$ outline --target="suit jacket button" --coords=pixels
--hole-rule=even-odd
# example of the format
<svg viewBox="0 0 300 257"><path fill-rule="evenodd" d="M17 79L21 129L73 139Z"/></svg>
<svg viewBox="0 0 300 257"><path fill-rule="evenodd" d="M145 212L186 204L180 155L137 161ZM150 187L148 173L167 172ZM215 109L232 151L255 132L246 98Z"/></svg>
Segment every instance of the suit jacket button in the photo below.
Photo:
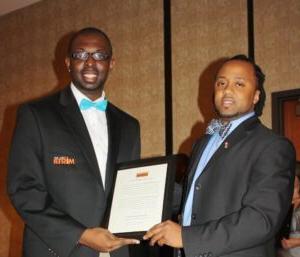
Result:
<svg viewBox="0 0 300 257"><path fill-rule="evenodd" d="M192 214L192 219L195 220L196 218L196 214Z"/></svg>

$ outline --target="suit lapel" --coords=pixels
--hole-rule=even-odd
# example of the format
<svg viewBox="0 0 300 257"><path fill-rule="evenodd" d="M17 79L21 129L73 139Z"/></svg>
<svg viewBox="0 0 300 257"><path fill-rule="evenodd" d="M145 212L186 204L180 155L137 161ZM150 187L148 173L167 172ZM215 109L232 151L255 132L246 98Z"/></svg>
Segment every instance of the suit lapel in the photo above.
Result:
<svg viewBox="0 0 300 257"><path fill-rule="evenodd" d="M112 104L108 103L106 114L107 119L108 133L108 153L107 160L106 173L105 190L106 194L109 192L113 183L116 166L118 153L119 149L120 137L121 129L117 126L122 123L121 122Z"/></svg>
<svg viewBox="0 0 300 257"><path fill-rule="evenodd" d="M86 159L89 165L92 172L96 177L103 190L102 182L96 156L94 150L89 134L82 115L80 111L77 103L71 91L70 86L61 92L60 99L60 103L62 106L62 117L65 121L67 126L70 128L73 133L74 138L80 148L83 155Z"/></svg>
<svg viewBox="0 0 300 257"><path fill-rule="evenodd" d="M209 167L219 158L227 151L228 151L236 144L246 136L248 132L254 128L260 122L255 115L254 117L250 118L239 125L224 141L213 155L203 170L200 176L202 176L204 172L206 172ZM205 135L204 137L196 147L195 152L191 159L191 165L189 169L190 171L188 176L187 187L187 192L189 192L193 179L195 173L199 162L205 148L211 136Z"/></svg>
<svg viewBox="0 0 300 257"><path fill-rule="evenodd" d="M205 134L203 138L195 145L195 151L194 149L193 154L191 157L190 165L188 169L189 171L186 188L186 192L185 199L188 195L188 193L190 189L193 179L195 173L199 162L203 152L211 136L206 134Z"/></svg>
<svg viewBox="0 0 300 257"><path fill-rule="evenodd" d="M210 135L205 134L202 140L201 139L197 145L196 143L195 149L193 155L191 159L191 164L189 170L188 179L189 183L192 179L195 173L199 162L203 152L208 142L211 137Z"/></svg>
<svg viewBox="0 0 300 257"><path fill-rule="evenodd" d="M233 146L239 142L244 138L247 136L247 132L252 129L255 125L259 123L259 122L256 116L255 116L243 122L226 138L208 162L203 171L201 174L202 174L219 158L227 151L229 151Z"/></svg>

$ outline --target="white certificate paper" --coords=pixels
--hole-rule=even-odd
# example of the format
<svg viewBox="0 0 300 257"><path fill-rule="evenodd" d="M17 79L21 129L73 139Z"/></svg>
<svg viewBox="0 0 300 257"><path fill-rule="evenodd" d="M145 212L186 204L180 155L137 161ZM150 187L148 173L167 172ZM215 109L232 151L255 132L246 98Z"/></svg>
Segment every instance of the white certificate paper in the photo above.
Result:
<svg viewBox="0 0 300 257"><path fill-rule="evenodd" d="M113 233L128 233L133 232L146 231L156 224L162 222L162 217L164 201L167 173L167 163L159 164L147 166L131 168L118 171L115 185L108 227L109 231Z"/></svg>

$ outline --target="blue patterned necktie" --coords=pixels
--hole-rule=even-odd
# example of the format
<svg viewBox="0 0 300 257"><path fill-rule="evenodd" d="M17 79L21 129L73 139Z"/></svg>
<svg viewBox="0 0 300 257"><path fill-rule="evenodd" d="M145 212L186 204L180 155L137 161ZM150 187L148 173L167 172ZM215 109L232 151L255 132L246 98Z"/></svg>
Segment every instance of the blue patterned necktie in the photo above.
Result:
<svg viewBox="0 0 300 257"><path fill-rule="evenodd" d="M93 102L87 99L83 98L80 102L79 106L80 108L80 110L86 110L92 108L94 108L101 111L105 111L107 106L108 101L106 99L101 101L95 102Z"/></svg>
<svg viewBox="0 0 300 257"><path fill-rule="evenodd" d="M208 126L206 130L206 134L212 135L216 132L219 133L219 134L222 139L225 138L225 137L229 131L230 128L232 124L230 122L226 124L222 123L220 119L212 119Z"/></svg>

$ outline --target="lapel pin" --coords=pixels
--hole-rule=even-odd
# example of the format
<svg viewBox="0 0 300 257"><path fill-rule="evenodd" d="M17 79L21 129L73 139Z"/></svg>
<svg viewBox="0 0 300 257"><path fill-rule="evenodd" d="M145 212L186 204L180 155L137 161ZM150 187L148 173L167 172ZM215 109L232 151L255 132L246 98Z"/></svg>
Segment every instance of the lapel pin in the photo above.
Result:
<svg viewBox="0 0 300 257"><path fill-rule="evenodd" d="M229 145L230 144L226 141L224 144L224 148L227 149L228 149Z"/></svg>

